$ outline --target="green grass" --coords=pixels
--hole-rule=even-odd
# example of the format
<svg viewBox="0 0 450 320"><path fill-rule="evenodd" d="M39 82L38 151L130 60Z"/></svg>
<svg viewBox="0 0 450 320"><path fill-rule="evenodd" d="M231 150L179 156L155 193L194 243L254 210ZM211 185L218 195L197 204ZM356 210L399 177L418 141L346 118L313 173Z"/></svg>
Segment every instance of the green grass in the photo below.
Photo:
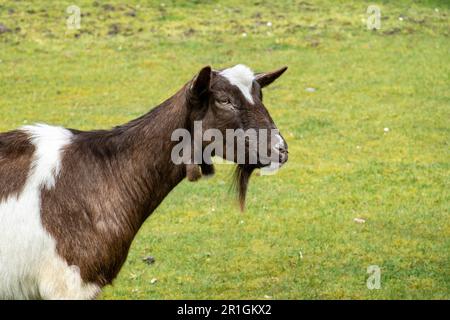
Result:
<svg viewBox="0 0 450 320"><path fill-rule="evenodd" d="M44 122L82 129L107 128L137 117L170 96L207 63L219 68L239 63L247 64L257 71L265 71L288 65L289 71L265 92L265 103L289 144L291 161L276 175L252 177L246 213L240 213L229 190L232 166L222 165L213 179L192 184L185 181L173 191L147 221L137 236L125 266L113 286L106 288L101 299L227 299L231 298L272 299L450 299L450 196L449 192L450 88L450 9L447 1L236 1L163 1L137 5L138 1L110 2L110 8L91 0L68 1L0 1L0 21L12 31L0 34L0 131L10 130L26 123ZM379 3L383 22L379 31L368 31L364 23L367 5ZM67 30L65 8L76 3L82 10L81 30ZM381 269L381 290L369 290L366 285L368 265L378 265ZM141 260L149 254L157 261L149 267ZM365 224L354 223L353 218L365 218Z"/></svg>

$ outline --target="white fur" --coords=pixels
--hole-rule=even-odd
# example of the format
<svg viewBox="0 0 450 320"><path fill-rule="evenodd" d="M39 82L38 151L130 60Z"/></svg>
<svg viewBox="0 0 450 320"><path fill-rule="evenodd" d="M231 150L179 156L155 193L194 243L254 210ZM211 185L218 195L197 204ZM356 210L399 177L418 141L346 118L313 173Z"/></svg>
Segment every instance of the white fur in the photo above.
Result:
<svg viewBox="0 0 450 320"><path fill-rule="evenodd" d="M5 200L0 203L0 299L34 299L38 298L51 299L83 299L96 297L100 289L96 285L83 283L78 267L69 265L57 253L55 240L44 228L41 221L41 192L43 188L50 189L55 186L55 180L61 168L61 156L62 150L71 140L72 136L71 132L63 128L44 125L22 127L23 131L29 134L31 143L35 145L35 153L25 186L20 194L11 195Z"/></svg>
<svg viewBox="0 0 450 320"><path fill-rule="evenodd" d="M260 174L263 175L272 175L276 173L281 167L284 164L282 164L278 161L271 161L269 165L265 167L261 168L261 170ZM277 134L274 136L275 140L272 144L272 152L273 152L278 156L280 148L285 147L285 143L283 139L280 134Z"/></svg>
<svg viewBox="0 0 450 320"><path fill-rule="evenodd" d="M280 148L285 147L285 143L283 139L280 134L277 134L274 136L277 142L273 143L273 144L272 148L276 151L280 150Z"/></svg>
<svg viewBox="0 0 450 320"><path fill-rule="evenodd" d="M219 73L223 76L232 84L237 86L248 101L253 104L254 103L253 98L251 93L252 89L253 80L255 79L254 74L250 68L241 64L235 66L224 70Z"/></svg>

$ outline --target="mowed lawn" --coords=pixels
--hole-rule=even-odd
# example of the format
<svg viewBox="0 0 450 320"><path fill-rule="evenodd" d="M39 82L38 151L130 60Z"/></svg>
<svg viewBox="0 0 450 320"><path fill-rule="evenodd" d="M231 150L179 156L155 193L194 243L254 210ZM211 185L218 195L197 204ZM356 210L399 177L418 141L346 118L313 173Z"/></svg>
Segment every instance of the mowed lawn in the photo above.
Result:
<svg viewBox="0 0 450 320"><path fill-rule="evenodd" d="M229 189L233 166L218 165L215 178L197 183L182 182L150 217L136 237L125 265L116 281L103 292L101 299L425 299L450 299L450 293L450 151L450 9L447 1L201 1L114 1L0 1L0 77L0 130L4 131L35 122L43 122L81 129L108 128L128 121L146 112L174 93L206 64L220 69L242 62L256 71L266 71L287 65L290 70L265 91L265 103L289 145L290 162L274 176L254 176L251 182L246 211L241 214ZM375 3L381 10L381 30L366 30L367 6ZM81 8L81 30L68 30L66 7L73 4ZM381 289L367 288L368 266L377 265L381 271ZM157 262L148 266L142 259L152 255Z"/></svg>

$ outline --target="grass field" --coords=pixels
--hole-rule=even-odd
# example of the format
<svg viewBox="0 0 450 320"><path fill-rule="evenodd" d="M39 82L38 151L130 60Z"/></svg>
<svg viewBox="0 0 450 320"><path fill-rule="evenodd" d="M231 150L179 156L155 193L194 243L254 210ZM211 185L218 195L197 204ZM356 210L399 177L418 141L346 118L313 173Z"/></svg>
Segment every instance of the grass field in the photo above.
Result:
<svg viewBox="0 0 450 320"><path fill-rule="evenodd" d="M212 1L149 1L145 5L137 1L107 2L78 0L68 1L0 1L0 131L6 131L28 123L43 122L81 129L108 128L139 116L171 95L205 65L221 68L244 62L256 71L267 71L287 64L289 71L265 92L265 103L289 145L290 161L278 174L271 176L254 176L251 182L246 213L240 213L229 188L233 166L222 165L213 179L196 183L182 182L150 217L137 236L125 266L113 286L106 288L101 299L414 299L450 299L450 148L450 7L447 1ZM368 4L377 4L381 10L381 30L369 31L366 26ZM66 7L72 4L81 7L81 30L68 30ZM371 264L381 268L381 289L369 290L366 284ZM149 254L157 261L149 266L141 260ZM355 218L364 219L365 223L356 223Z"/></svg>

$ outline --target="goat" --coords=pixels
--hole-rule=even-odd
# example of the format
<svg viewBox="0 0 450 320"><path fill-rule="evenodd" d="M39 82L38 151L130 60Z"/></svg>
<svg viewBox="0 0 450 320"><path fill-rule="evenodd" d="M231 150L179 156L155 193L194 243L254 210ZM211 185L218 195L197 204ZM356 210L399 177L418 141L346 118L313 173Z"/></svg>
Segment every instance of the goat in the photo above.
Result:
<svg viewBox="0 0 450 320"><path fill-rule="evenodd" d="M109 130L83 131L41 124L26 126L16 130L0 134L0 299L94 299L105 285L111 284L125 261L131 244L139 228L172 189L185 177L193 181L202 176L215 173L212 164L204 163L175 164L171 158L171 151L176 143L170 138L174 130L181 128L192 131L194 121L202 121L204 129L215 128L219 130L257 128L275 129L275 125L263 104L261 89L277 79L287 68L282 68L273 72L255 74L246 66L238 65L227 69L213 70L207 66L170 98L146 114L128 123ZM259 162L255 164L239 164L235 177L242 206L252 170L266 166ZM279 158L281 165L287 161L287 144L279 134L277 148L269 147ZM225 154L221 154L225 159L236 161Z"/></svg>

